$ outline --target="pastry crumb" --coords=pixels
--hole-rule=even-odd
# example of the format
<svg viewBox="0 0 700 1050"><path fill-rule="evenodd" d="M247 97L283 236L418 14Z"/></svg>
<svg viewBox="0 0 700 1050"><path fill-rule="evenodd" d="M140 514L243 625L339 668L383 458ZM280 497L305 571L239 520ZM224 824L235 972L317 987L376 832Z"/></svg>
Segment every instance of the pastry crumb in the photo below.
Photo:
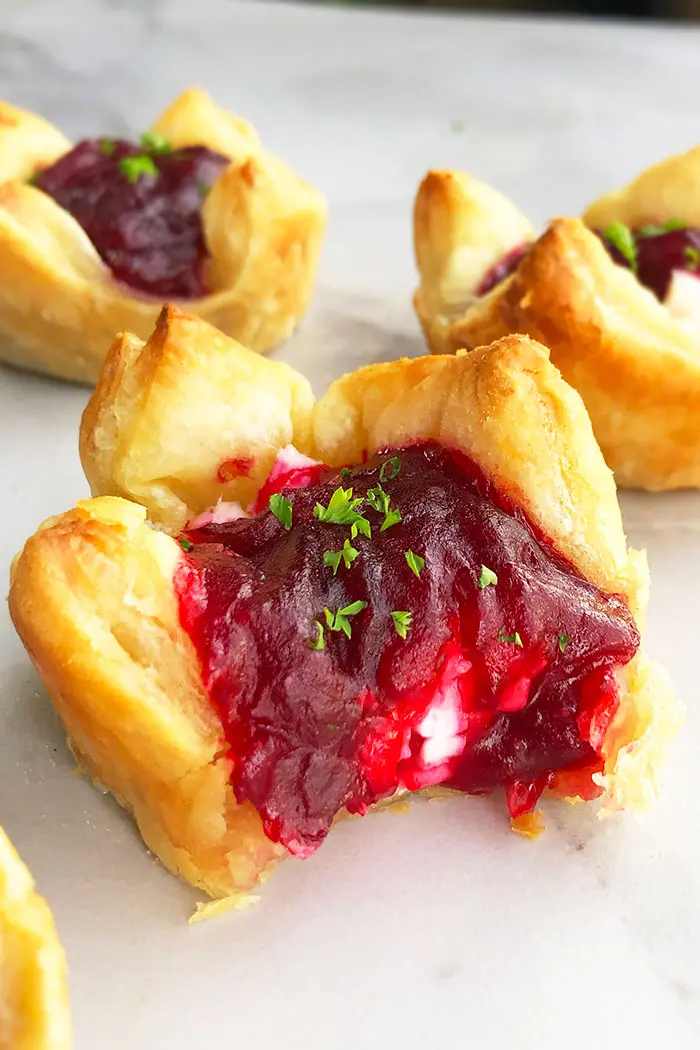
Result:
<svg viewBox="0 0 700 1050"><path fill-rule="evenodd" d="M258 903L261 899L259 895L251 894L239 894L224 898L197 903L195 912L189 917L188 924L192 925L218 916L230 910L243 910Z"/></svg>
<svg viewBox="0 0 700 1050"><path fill-rule="evenodd" d="M524 814L511 820L511 829L516 833L528 839L535 840L541 836L547 828L543 821L543 815L541 810L537 810L533 812Z"/></svg>

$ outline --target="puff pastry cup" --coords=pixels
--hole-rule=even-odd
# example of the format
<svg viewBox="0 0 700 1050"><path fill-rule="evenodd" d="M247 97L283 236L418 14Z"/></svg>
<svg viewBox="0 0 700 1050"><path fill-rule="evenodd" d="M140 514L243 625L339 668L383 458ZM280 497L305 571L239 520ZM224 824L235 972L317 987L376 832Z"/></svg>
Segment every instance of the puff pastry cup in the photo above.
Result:
<svg viewBox="0 0 700 1050"><path fill-rule="evenodd" d="M0 827L0 1050L68 1050L72 1043L65 960L50 910L45 900L36 893L31 875L17 854L4 831Z"/></svg>
<svg viewBox="0 0 700 1050"><path fill-rule="evenodd" d="M146 295L117 280L78 221L51 196L30 183L33 176L67 154L73 146L58 130L32 114L0 102L0 359L20 367L86 383L95 382L113 333L126 328L146 338L153 327L164 297ZM231 162L214 181L199 209L207 253L207 295L187 301L188 306L258 353L269 351L291 334L307 308L312 291L326 220L324 197L263 146L250 123L219 108L202 89L186 90L156 121L150 132L157 151L164 140L176 151L193 146L207 147ZM137 171L127 181L138 180Z"/></svg>
<svg viewBox="0 0 700 1050"><path fill-rule="evenodd" d="M598 441L619 485L657 490L700 485L700 284L694 273L700 258L694 240L700 245L700 200L695 190L700 174L700 147L651 167L626 187L592 204L580 219L557 218L537 238L525 218L502 195L467 174L451 171L430 171L418 190L414 215L415 250L421 281L413 301L431 350L437 354L470 348L514 332L526 333L548 345L553 362L584 399ZM593 229L622 245L610 255ZM647 280L646 288L625 262ZM523 256L507 277L508 264Z"/></svg>
<svg viewBox="0 0 700 1050"><path fill-rule="evenodd" d="M230 664L217 655L209 687L179 600L199 517L205 531L227 518L226 509L254 499L270 467L291 454L293 464L360 465L377 452L427 442L466 456L565 560L573 573L624 607L633 632L643 623L649 583L645 556L627 548L611 473L605 466L581 400L550 363L545 348L525 337L510 337L466 355L437 356L370 366L340 378L315 404L307 381L286 365L259 358L197 318L167 307L148 342L126 333L115 339L81 425L81 454L94 496L43 525L28 541L11 571L10 609L14 623L62 719L80 763L132 812L147 845L167 867L216 898L242 899L288 853L306 854L267 835L258 804L237 800L230 783L237 770L221 711L207 695ZM619 707L600 744L600 772L593 779L606 811L646 805L653 796L658 764L680 721L680 709L664 672L639 651L619 672ZM325 661L329 647L346 642L326 616L327 652L310 654ZM295 534L263 511L253 520L293 539ZM246 459L247 476L222 476L220 465ZM288 644L290 655L320 647L309 639ZM565 774L554 787L558 794L576 795ZM347 565L328 579L343 588L351 570ZM301 490L285 489L299 515ZM515 823L524 831L533 830L531 813ZM369 549L362 535L353 541L365 558ZM272 634L284 635L285 623L273 620ZM173 538L189 522L186 542ZM375 525L372 546L386 534ZM420 558L412 573L421 578Z"/></svg>

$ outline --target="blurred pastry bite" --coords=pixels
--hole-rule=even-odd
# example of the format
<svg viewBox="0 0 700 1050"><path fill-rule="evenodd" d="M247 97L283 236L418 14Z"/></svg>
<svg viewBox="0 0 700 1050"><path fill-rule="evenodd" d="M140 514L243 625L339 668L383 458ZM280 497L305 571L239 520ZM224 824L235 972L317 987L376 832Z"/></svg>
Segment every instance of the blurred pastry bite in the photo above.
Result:
<svg viewBox="0 0 700 1050"><path fill-rule="evenodd" d="M62 134L39 117L0 102L0 361L81 382L95 382L113 333L126 328L147 338L165 299L183 302L256 352L268 352L285 339L303 316L311 295L326 222L324 197L263 146L251 124L219 107L201 89L189 89L170 105L138 142L103 137L84 140L73 146Z"/></svg>
<svg viewBox="0 0 700 1050"><path fill-rule="evenodd" d="M472 348L509 333L524 332L548 345L553 362L584 399L605 458L620 485L654 490L700 485L700 192L700 147L651 167L623 189L602 198L588 208L581 219L554 219L539 238L510 202L463 172L436 171L428 174L419 188L414 211L415 249L421 281L413 302L432 352L441 353Z"/></svg>

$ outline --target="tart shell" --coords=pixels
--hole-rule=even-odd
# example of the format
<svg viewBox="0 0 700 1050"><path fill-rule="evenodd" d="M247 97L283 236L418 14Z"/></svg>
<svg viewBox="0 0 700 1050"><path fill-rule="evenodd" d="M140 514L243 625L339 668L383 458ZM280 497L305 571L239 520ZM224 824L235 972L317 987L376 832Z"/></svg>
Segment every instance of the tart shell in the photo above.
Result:
<svg viewBox="0 0 700 1050"><path fill-rule="evenodd" d="M81 762L133 812L148 846L173 870L215 897L245 894L287 853L265 837L257 811L234 801L221 724L203 689L195 650L179 621L174 579L185 554L166 530L181 528L183 516L200 512L211 498L211 461L202 458L204 486L192 463L189 477L168 489L168 480L132 477L131 499L108 494L123 489L122 478L112 479L107 468L90 473L97 420L112 419L111 435L102 422L102 453L109 443L138 467L146 428L138 426L151 396L164 412L197 375L203 377L183 447L209 450L211 420L230 400L238 372L254 371L239 417L239 440L243 442L250 418L267 419L271 452L290 435L276 436L279 391L305 385L284 365L260 360L204 323L170 308L162 314L159 332L145 345L132 337L127 368L97 388L83 424L83 453L96 497L44 525L28 542L13 567L10 601L12 618L59 712ZM292 433L304 452L334 466L361 461L378 450L431 439L465 452L529 517L585 578L604 590L624 595L641 626L647 601L648 572L644 555L627 549L611 473L605 466L580 397L561 379L543 347L525 337L511 337L472 353L401 361L364 368L337 381L315 405L309 399ZM654 794L655 769L681 715L664 672L640 655L621 674L621 706L605 740L604 806L609 809L646 804ZM190 331L191 357L173 351L185 331ZM124 360L123 343L116 341L106 367ZM149 396L141 400L140 358L149 378ZM147 511L159 521L157 529L147 521ZM135 486L144 506L134 503Z"/></svg>

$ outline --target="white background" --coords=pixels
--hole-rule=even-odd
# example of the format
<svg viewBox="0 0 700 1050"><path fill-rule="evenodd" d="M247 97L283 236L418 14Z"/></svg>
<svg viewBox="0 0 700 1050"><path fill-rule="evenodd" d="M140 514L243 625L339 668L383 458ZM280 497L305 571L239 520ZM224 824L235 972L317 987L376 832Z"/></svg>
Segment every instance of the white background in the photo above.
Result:
<svg viewBox="0 0 700 1050"><path fill-rule="evenodd" d="M591 1050L603 1047L692 1050L700 1041L700 883L697 670L700 633L698 495L626 495L622 502L631 543L649 548L654 583L647 646L670 667L689 708L687 724L671 756L660 804L648 817L599 824L585 809L551 808L548 835L533 845L510 834L501 805L486 799L415 805L407 816L380 815L341 826L311 862L288 862L270 881L257 908L195 927L185 924L198 896L158 867L117 805L77 776L51 708L3 609L0 613L0 817L52 903L70 961L77 1050L211 1050L284 1047L293 1050L443 1050ZM359 364L422 351L409 300L415 283L409 214L417 182L428 167L467 167L513 196L537 220L578 211L591 199L664 154L693 145L698 135L698 32L494 19L414 17L254 3L23 0L1 6L0 97L46 114L71 135L139 132L182 87L198 82L256 124L267 143L328 194L332 215L315 304L302 329L281 355L307 372L320 392L332 377ZM77 426L86 391L0 369L0 573L6 580L11 557L41 520L87 494L77 458Z"/></svg>

